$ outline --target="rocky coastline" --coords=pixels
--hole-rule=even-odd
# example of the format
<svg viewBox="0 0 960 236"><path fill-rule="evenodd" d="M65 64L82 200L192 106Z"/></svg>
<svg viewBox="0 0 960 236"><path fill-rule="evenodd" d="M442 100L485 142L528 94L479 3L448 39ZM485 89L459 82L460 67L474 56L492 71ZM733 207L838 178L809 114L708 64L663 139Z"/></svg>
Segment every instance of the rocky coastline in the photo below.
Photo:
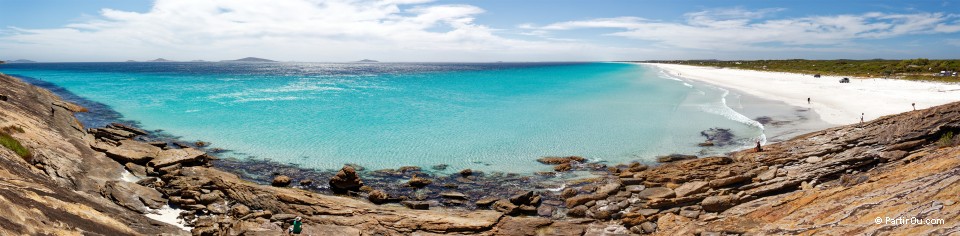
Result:
<svg viewBox="0 0 960 236"><path fill-rule="evenodd" d="M67 215L45 207L40 215L31 215L29 209L11 208L19 221L0 220L0 232L14 234L58 233L28 222L33 220L62 222L62 231L112 235L135 234L250 235L280 235L295 216L304 217L305 231L313 235L644 235L867 234L956 234L960 211L956 190L960 189L960 150L955 139L943 138L960 132L960 102L881 118L862 124L842 126L802 135L786 141L765 146L762 151L747 150L711 157L673 155L660 158L663 164L652 166L636 163L609 165L587 162L581 157L552 157L539 160L554 167L555 172L524 176L463 170L450 174L413 167L374 171L348 165L336 172L312 172L276 163L220 160L206 152L204 143L185 143L159 138L132 125L112 124L97 128L83 128L72 114L84 109L13 77L0 76L0 93L9 99L0 102L0 126L20 126L23 131L10 134L35 154L29 159L21 158L9 150L0 148L0 155L8 161L0 165L0 204L19 206L12 196L47 196L56 191L63 202L84 202L85 209ZM145 218L142 214L170 206L183 210L180 215L191 228L190 232ZM946 225L901 225L875 224L875 217L944 218ZM593 177L570 180L554 176L570 171L592 172ZM716 130L702 135L717 145L727 139ZM125 171L135 176L136 181L120 180ZM30 183L45 187L45 191L25 189Z"/></svg>

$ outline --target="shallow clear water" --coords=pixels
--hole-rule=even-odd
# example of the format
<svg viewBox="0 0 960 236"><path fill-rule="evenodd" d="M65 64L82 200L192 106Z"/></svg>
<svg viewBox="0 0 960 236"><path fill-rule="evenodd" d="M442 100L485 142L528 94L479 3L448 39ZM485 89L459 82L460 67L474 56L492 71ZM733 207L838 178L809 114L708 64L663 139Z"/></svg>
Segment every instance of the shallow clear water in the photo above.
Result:
<svg viewBox="0 0 960 236"><path fill-rule="evenodd" d="M231 150L226 156L265 158L309 168L334 169L350 162L374 169L411 165L428 166L447 163L453 171L465 168L526 173L550 169L534 161L541 156L580 155L594 160L615 163L634 161L650 162L655 156L673 153L720 153L747 145L762 135L762 126L724 105L725 90L675 79L654 68L631 64L609 63L365 64L281 63L43 63L0 65L0 72L52 83L86 99L106 104L125 119L136 120L146 129L160 129L188 140L209 141L216 147ZM730 128L741 144L704 150L695 144L705 141L699 132L714 127ZM88 125L99 125L94 117L83 120Z"/></svg>

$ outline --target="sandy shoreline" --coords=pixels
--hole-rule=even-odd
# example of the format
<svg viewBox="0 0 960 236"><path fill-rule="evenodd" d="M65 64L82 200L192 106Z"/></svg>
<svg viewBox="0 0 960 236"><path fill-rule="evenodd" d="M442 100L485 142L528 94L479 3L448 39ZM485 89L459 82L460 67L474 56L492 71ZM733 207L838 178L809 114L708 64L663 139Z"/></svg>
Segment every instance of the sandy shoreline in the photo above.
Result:
<svg viewBox="0 0 960 236"><path fill-rule="evenodd" d="M886 79L861 79L851 78L851 83L843 84L837 82L843 77L837 76L824 76L815 79L810 75L791 73L773 72L668 64L640 63L663 69L672 75L738 90L750 95L772 100L781 101L789 105L810 108L819 115L823 121L835 125L842 125L858 123L862 112L866 121L875 119L882 116L896 114L912 110L911 103L916 103L916 109L922 109L952 102L960 101L960 84L954 84ZM811 103L807 104L807 98L811 98Z"/></svg>

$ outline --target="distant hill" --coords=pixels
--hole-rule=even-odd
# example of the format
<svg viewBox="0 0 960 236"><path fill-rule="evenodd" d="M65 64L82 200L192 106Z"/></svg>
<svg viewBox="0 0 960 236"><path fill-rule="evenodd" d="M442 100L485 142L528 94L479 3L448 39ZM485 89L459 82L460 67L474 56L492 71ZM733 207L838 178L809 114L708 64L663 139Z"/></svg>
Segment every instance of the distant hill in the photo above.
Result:
<svg viewBox="0 0 960 236"><path fill-rule="evenodd" d="M201 60L193 60L191 61L189 62L207 62L209 61Z"/></svg>
<svg viewBox="0 0 960 236"><path fill-rule="evenodd" d="M267 59L252 57L248 57L244 58L235 60L224 60L220 62L278 62L276 61Z"/></svg>
<svg viewBox="0 0 960 236"><path fill-rule="evenodd" d="M374 63L379 62L379 61L367 59L364 59L356 62L365 63Z"/></svg>
<svg viewBox="0 0 960 236"><path fill-rule="evenodd" d="M134 60L126 60L128 61L124 61L127 62L138 62Z"/></svg>
<svg viewBox="0 0 960 236"><path fill-rule="evenodd" d="M176 61L169 60L162 58L159 58L152 60L146 62L174 62Z"/></svg>
<svg viewBox="0 0 960 236"><path fill-rule="evenodd" d="M27 60L23 59L19 59L17 60L5 61L5 63L38 63L35 61Z"/></svg>

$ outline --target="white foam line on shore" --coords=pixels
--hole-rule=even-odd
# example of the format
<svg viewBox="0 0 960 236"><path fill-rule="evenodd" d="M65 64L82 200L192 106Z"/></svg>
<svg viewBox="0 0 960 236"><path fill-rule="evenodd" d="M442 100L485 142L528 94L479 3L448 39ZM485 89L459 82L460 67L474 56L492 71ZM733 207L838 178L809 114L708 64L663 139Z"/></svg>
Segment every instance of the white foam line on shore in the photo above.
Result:
<svg viewBox="0 0 960 236"><path fill-rule="evenodd" d="M555 188L546 188L545 190L553 192L557 192L561 191L566 188L566 183L562 183L559 187Z"/></svg>
<svg viewBox="0 0 960 236"><path fill-rule="evenodd" d="M175 209L165 205L161 208L156 210L148 210L148 212L152 211L152 213L145 214L146 217L162 222L176 226L184 230L188 231L192 230L192 227L186 226L184 221L178 218L180 214L184 210L180 209Z"/></svg>
<svg viewBox="0 0 960 236"><path fill-rule="evenodd" d="M123 181L135 183L142 179L134 175L125 169L122 171L120 180L124 180Z"/></svg>
<svg viewBox="0 0 960 236"><path fill-rule="evenodd" d="M760 129L761 133L759 137L757 137L761 143L765 145L768 142L765 134L765 127L760 122L753 120L731 108L727 102L726 97L730 94L729 90L718 86L712 86L708 84L704 84L705 86L722 91L720 102L722 103L721 110L715 110L705 106L700 106L702 111L719 115L726 117L728 119L748 125L756 127ZM693 88L695 87L686 81L687 78L681 75L675 76L666 70L661 68L659 74L661 78L678 81L688 87ZM697 90L701 95L705 95L706 93L698 89ZM748 148L752 146L752 144L748 144L741 148Z"/></svg>
<svg viewBox="0 0 960 236"><path fill-rule="evenodd" d="M183 210L181 209L176 209L172 208L168 205L164 205L164 206L156 210L147 208L147 213L143 215L149 218L162 222L176 226L187 231L189 231L193 228L186 226L183 220L178 218ZM120 176L120 180L133 183L137 182L142 179L138 177L129 172L128 170L124 169Z"/></svg>

